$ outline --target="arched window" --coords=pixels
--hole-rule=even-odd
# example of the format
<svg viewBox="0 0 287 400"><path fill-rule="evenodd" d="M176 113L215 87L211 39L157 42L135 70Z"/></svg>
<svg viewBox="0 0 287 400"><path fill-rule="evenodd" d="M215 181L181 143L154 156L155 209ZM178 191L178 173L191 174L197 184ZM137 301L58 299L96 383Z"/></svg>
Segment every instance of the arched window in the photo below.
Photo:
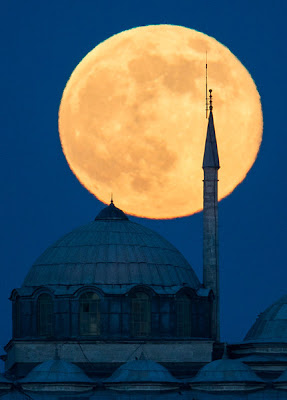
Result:
<svg viewBox="0 0 287 400"><path fill-rule="evenodd" d="M37 304L37 308L38 332L39 336L52 336L53 332L53 302L51 296L47 294L41 294L38 298Z"/></svg>
<svg viewBox="0 0 287 400"><path fill-rule="evenodd" d="M151 306L150 297L146 293L142 292L138 292L133 295L131 302L131 330L133 336L140 337L149 336L151 332Z"/></svg>
<svg viewBox="0 0 287 400"><path fill-rule="evenodd" d="M191 332L192 326L191 321L192 311L192 307L191 298L184 294L177 297L176 302L177 327L177 336L184 337L186 337L191 336Z"/></svg>
<svg viewBox="0 0 287 400"><path fill-rule="evenodd" d="M80 335L100 335L100 298L96 293L92 292L88 292L83 294L80 298L80 312L79 319Z"/></svg>

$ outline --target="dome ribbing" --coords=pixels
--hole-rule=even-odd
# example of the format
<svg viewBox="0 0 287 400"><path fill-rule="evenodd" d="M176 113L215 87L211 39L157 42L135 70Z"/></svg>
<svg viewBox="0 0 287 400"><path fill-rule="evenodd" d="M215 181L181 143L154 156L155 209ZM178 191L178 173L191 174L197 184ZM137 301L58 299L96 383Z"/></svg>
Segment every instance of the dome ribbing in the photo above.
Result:
<svg viewBox="0 0 287 400"><path fill-rule="evenodd" d="M161 236L155 232L139 224L129 221L123 212L111 204L99 213L95 221L76 229L62 237L46 250L35 262L26 277L21 289L35 288L41 286L57 286L57 292L66 291L72 286L77 287L84 285L96 285L105 292L118 291L123 292L136 285L147 285L157 291L172 293L178 290L184 284L197 290L201 285L194 272L186 260L176 248Z"/></svg>
<svg viewBox="0 0 287 400"><path fill-rule="evenodd" d="M253 325L248 332L243 342L287 342L287 295L285 295L274 303L263 312L258 317Z"/></svg>
<svg viewBox="0 0 287 400"><path fill-rule="evenodd" d="M62 360L49 360L38 365L31 370L26 377L21 380L22 383L66 383L70 382L75 383L93 383L93 381L86 375L82 369L75 365L69 362Z"/></svg>
<svg viewBox="0 0 287 400"><path fill-rule="evenodd" d="M146 383L150 382L165 383L179 383L178 379L174 378L167 369L158 363L151 360L134 360L126 363L119 367L110 377L105 380L106 383L130 383L137 382Z"/></svg>

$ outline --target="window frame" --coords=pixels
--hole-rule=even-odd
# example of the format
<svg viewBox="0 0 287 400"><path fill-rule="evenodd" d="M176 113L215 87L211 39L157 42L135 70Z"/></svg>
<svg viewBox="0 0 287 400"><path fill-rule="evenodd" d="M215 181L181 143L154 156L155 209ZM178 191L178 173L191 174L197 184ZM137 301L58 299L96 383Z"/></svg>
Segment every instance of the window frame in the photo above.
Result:
<svg viewBox="0 0 287 400"><path fill-rule="evenodd" d="M192 298L186 293L182 293L176 296L176 337L192 337L193 326L192 325L192 319L193 305Z"/></svg>
<svg viewBox="0 0 287 400"><path fill-rule="evenodd" d="M152 307L151 296L142 290L138 290L132 294L130 300L130 307L131 311L130 316L130 321L131 335L132 337L143 338L150 337L152 329L151 322L151 309Z"/></svg>
<svg viewBox="0 0 287 400"><path fill-rule="evenodd" d="M38 336L43 337L49 337L53 336L54 330L54 304L53 299L51 295L47 293L43 293L38 296L37 301L37 330Z"/></svg>
<svg viewBox="0 0 287 400"><path fill-rule="evenodd" d="M101 314L100 305L101 301L100 297L96 292L92 291L88 291L81 294L79 298L79 334L82 336L100 336L101 330ZM94 324L94 329L92 328ZM86 311L83 309L86 308Z"/></svg>

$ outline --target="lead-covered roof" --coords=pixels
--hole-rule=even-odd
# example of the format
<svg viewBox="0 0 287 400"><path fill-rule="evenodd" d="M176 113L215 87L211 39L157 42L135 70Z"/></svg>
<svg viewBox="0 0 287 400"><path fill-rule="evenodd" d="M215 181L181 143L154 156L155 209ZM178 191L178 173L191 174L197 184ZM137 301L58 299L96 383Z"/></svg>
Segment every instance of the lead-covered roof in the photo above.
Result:
<svg viewBox="0 0 287 400"><path fill-rule="evenodd" d="M54 291L64 287L66 292L71 287L75 289L84 285L97 285L104 291L110 292L125 291L136 285L145 285L165 293L173 293L185 285L197 290L201 287L199 281L191 267L181 253L170 243L157 233L139 224L129 221L121 210L111 210L111 205L104 209L94 221L80 227L65 235L48 248L35 262L26 277L22 286L23 292L42 286L52 287Z"/></svg>
<svg viewBox="0 0 287 400"><path fill-rule="evenodd" d="M262 313L258 317L253 325L245 337L244 342L282 342L287 343L287 295L285 295L269 307Z"/></svg>

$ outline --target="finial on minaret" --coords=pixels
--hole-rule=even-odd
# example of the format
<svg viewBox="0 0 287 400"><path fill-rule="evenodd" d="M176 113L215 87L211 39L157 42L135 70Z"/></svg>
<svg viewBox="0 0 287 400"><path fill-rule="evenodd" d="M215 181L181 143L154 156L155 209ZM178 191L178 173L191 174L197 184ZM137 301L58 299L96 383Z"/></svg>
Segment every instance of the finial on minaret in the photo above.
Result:
<svg viewBox="0 0 287 400"><path fill-rule="evenodd" d="M212 101L213 103L212 94L212 89L209 89L209 111L210 109L209 118L206 139L203 162L203 168L209 167L211 168L215 168L219 169L220 168L218 152L217 148L217 144L214 125L213 116L212 109L213 111L213 106Z"/></svg>
<svg viewBox="0 0 287 400"><path fill-rule="evenodd" d="M111 191L111 199L110 204L114 204L113 199L113 193Z"/></svg>
<svg viewBox="0 0 287 400"><path fill-rule="evenodd" d="M209 99L209 109L211 112L213 108L212 101L212 89L209 89L209 94L210 92Z"/></svg>

